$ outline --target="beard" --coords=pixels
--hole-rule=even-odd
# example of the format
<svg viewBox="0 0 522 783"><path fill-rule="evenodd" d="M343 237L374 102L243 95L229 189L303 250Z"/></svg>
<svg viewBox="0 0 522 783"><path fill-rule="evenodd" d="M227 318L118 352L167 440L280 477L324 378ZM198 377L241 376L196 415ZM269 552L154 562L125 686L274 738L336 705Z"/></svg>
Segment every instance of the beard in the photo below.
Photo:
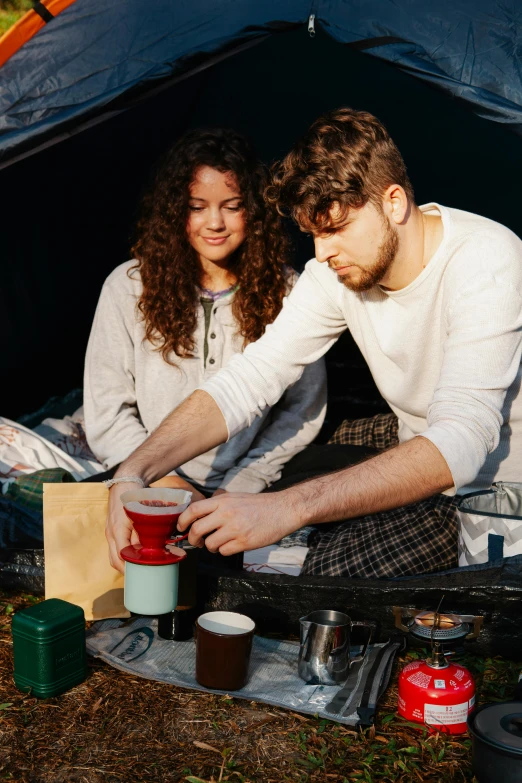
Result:
<svg viewBox="0 0 522 783"><path fill-rule="evenodd" d="M390 268L397 254L399 247L399 239L397 230L390 225L383 217L385 228L385 235L378 249L375 263L370 267L365 269L354 265L361 271L358 280L352 280L349 275L343 276L339 276L339 281L348 289L355 292L362 292L370 289L379 284Z"/></svg>

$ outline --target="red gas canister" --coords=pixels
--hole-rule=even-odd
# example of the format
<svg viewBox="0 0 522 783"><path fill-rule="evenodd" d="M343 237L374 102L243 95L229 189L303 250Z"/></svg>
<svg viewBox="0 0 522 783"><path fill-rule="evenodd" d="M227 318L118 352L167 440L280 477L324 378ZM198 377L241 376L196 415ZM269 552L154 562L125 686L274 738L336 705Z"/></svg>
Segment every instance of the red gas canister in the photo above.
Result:
<svg viewBox="0 0 522 783"><path fill-rule="evenodd" d="M439 731L451 734L465 733L467 729L467 718L475 704L475 685L471 674L465 667L446 661L442 653L437 653L434 658L427 661L416 661L406 665L399 678L398 713L408 720L430 726Z"/></svg>

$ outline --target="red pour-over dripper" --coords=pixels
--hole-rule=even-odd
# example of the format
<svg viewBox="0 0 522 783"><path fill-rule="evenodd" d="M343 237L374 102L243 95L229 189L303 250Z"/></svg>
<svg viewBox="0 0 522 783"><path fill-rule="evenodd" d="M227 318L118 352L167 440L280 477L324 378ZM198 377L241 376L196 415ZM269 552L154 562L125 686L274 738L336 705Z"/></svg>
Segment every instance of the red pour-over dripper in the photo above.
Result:
<svg viewBox="0 0 522 783"><path fill-rule="evenodd" d="M142 565L165 565L179 562L186 557L186 552L176 547L175 551L166 550L166 545L175 544L188 536L187 534L171 539L171 534L175 528L177 520L190 503L191 493L184 490L177 490L165 488L147 488L145 489L123 493L121 497L126 515L131 520L140 540L140 545L130 545L121 550L120 555L126 561ZM160 501L168 505L157 506L153 505L143 505L142 501L149 503L153 501ZM169 505L174 502L178 505Z"/></svg>

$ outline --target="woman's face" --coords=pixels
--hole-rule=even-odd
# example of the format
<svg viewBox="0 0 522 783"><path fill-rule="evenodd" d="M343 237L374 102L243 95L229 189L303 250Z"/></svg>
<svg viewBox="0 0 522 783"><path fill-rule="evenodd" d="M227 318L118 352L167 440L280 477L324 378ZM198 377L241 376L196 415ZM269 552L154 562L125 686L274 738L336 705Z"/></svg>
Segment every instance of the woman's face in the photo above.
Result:
<svg viewBox="0 0 522 783"><path fill-rule="evenodd" d="M222 265L234 253L244 240L246 235L246 226L245 215L238 183L234 175L229 172L223 173L208 166L202 166L196 171L194 179L190 187L189 214L187 225L187 232L190 243L199 255L201 261L213 262Z"/></svg>

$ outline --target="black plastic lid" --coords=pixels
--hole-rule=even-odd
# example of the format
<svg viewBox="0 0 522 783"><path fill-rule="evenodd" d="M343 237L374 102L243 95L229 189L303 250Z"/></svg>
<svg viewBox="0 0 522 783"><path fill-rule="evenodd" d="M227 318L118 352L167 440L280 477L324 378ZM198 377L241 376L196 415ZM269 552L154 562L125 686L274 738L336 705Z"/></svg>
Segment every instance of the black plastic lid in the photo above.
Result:
<svg viewBox="0 0 522 783"><path fill-rule="evenodd" d="M472 726L476 735L485 742L498 748L522 757L522 701L513 701L484 706L473 717Z"/></svg>

